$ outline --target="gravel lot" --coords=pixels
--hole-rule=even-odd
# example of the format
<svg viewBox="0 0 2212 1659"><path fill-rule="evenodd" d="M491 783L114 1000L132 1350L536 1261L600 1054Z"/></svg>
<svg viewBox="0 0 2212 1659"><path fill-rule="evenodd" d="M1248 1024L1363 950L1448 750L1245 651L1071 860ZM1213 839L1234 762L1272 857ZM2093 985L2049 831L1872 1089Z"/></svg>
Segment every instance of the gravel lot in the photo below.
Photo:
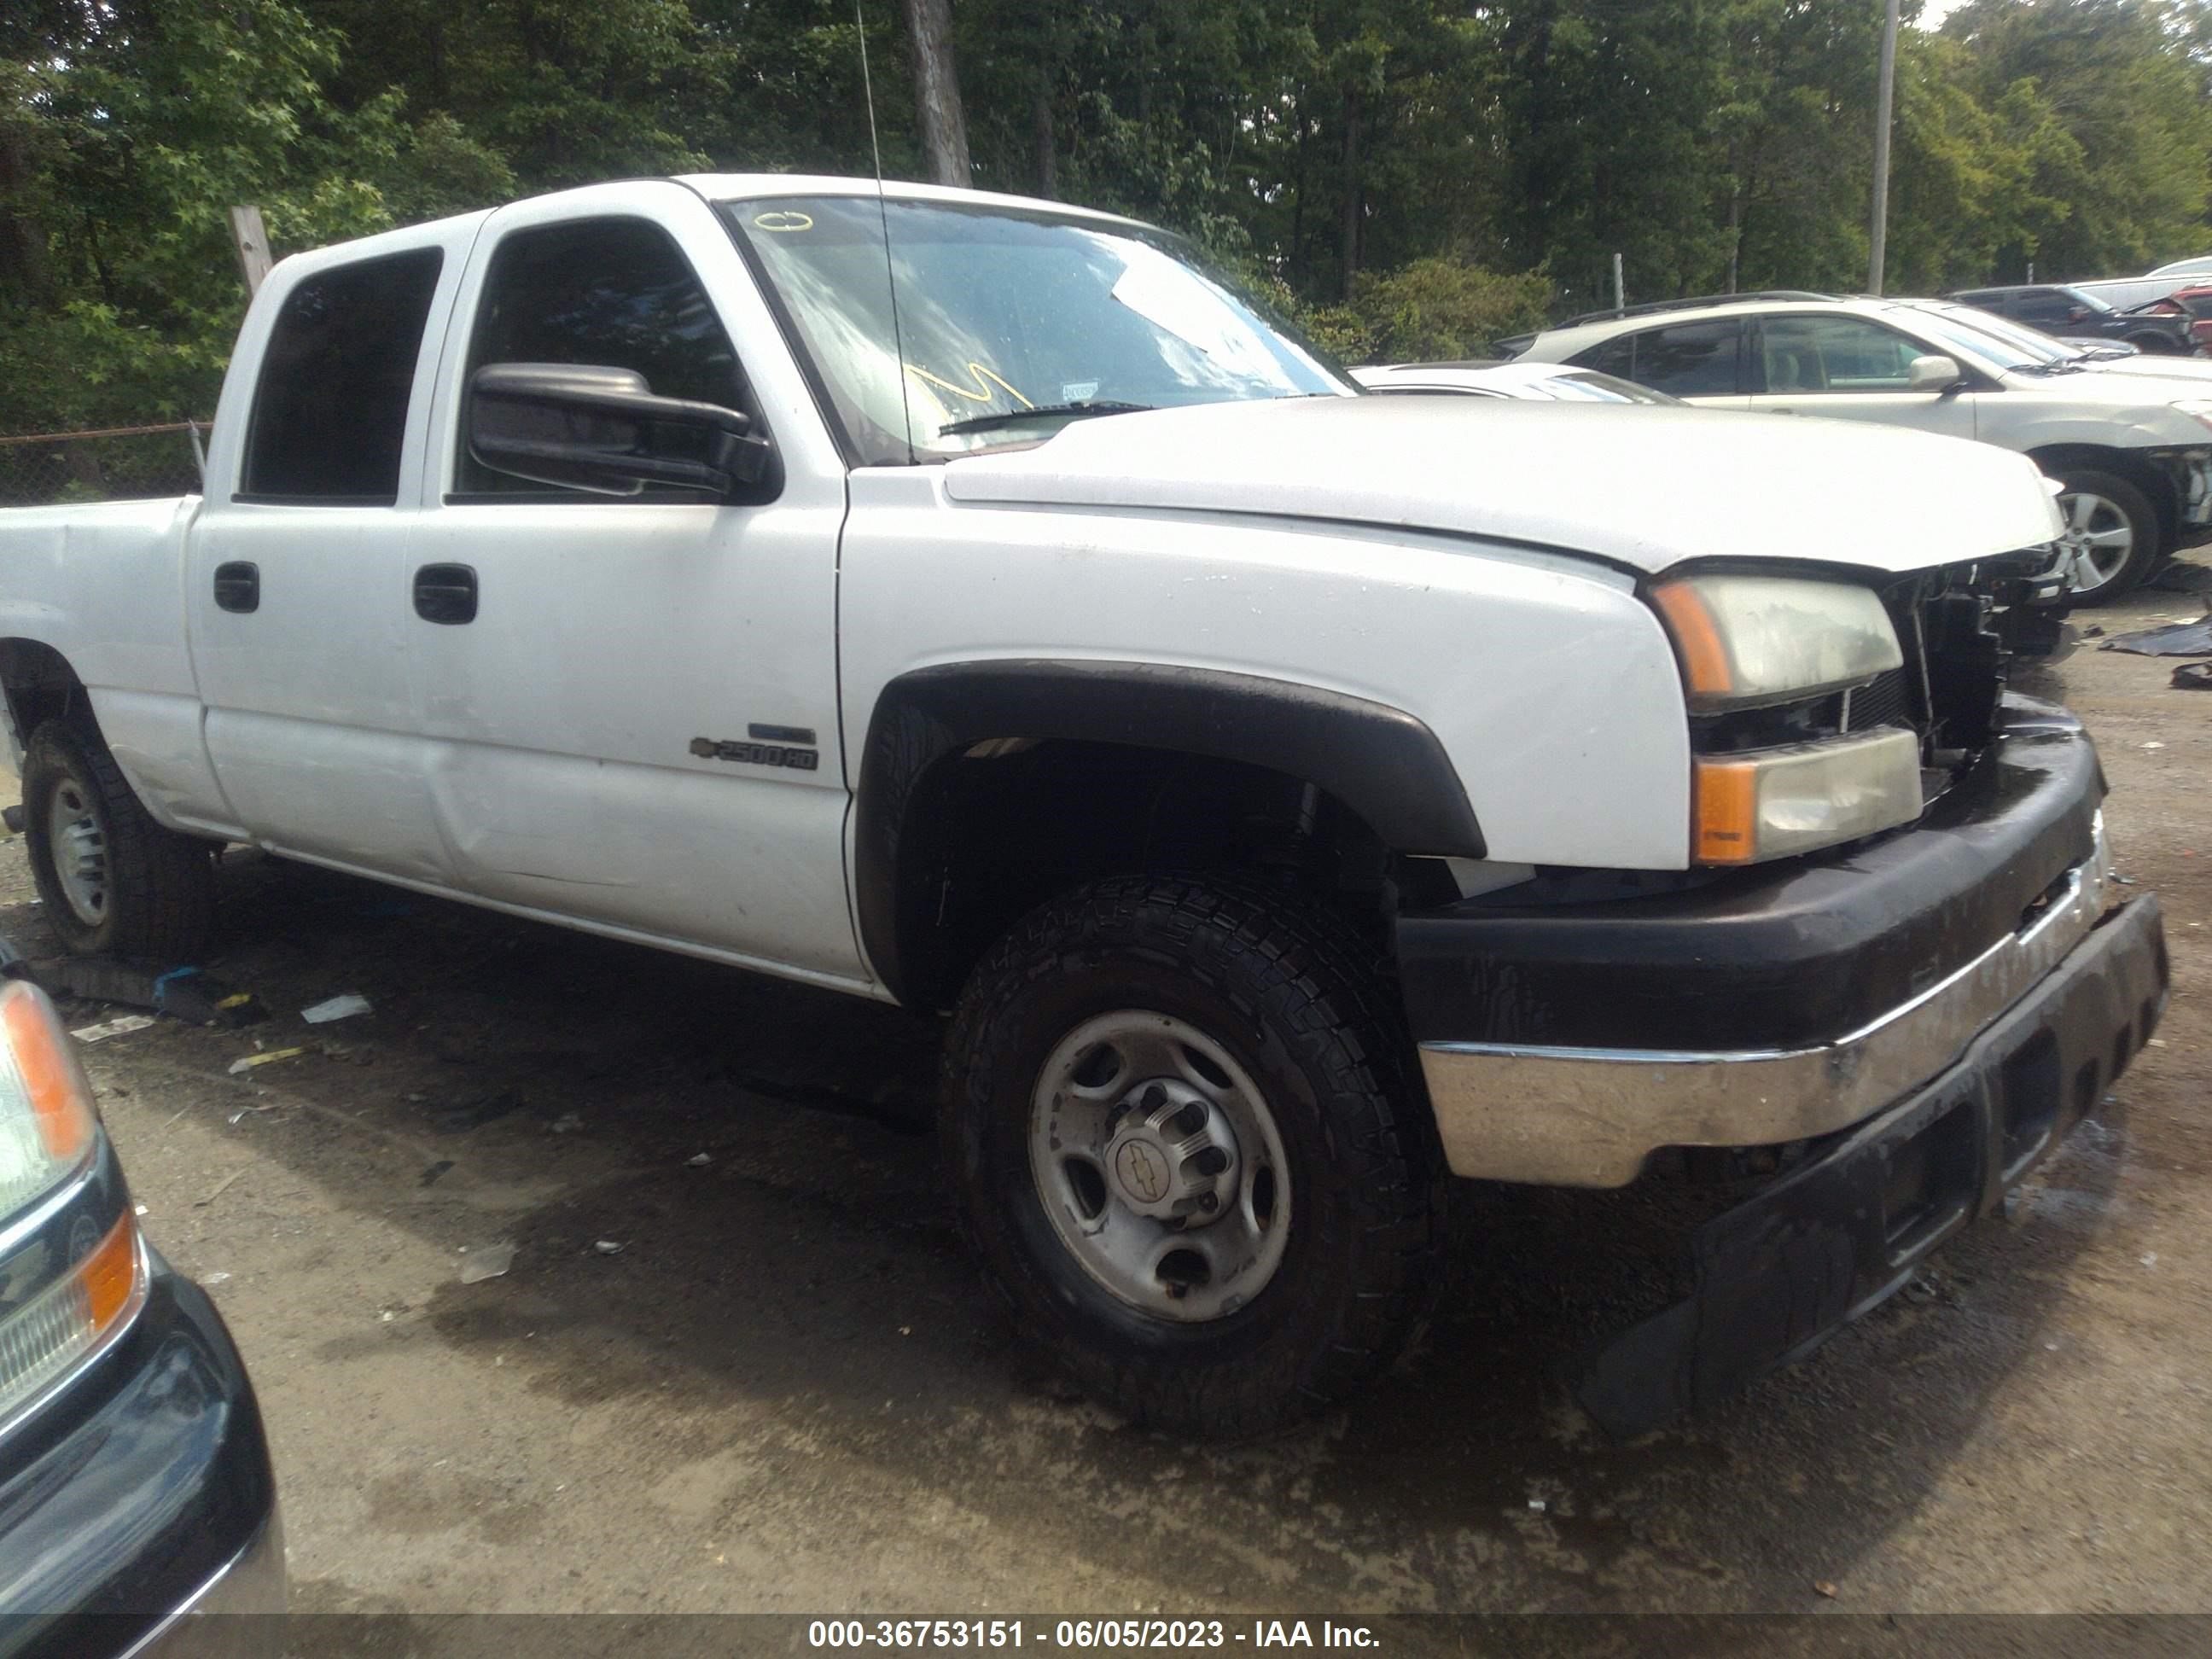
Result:
<svg viewBox="0 0 2212 1659"><path fill-rule="evenodd" d="M2177 983L2166 1027L2119 1088L2120 1107L2077 1134L2014 1214L1954 1243L1930 1282L1707 1421L1620 1448L1603 1443L1568 1403L1552 1368L1633 1299L1660 1233L1640 1195L1465 1192L1468 1233L1446 1314L1421 1352L1360 1406L1286 1440L1221 1451L1137 1434L1065 1393L1000 1318L964 1261L938 1194L933 1141L915 1129L932 1085L934 1032L895 1012L441 903L234 851L227 860L223 976L259 994L275 1018L248 1033L161 1025L100 1043L87 1057L155 1244L210 1288L245 1350L270 1422L299 1607L328 1611L1249 1612L2212 1610L2202 1541L2212 1533L2212 1139L2205 1123L2212 912L2212 696L2167 688L2172 664L2087 649L2028 688L2071 702L2100 739L2120 868L2165 902ZM46 948L19 840L0 847L0 928L27 950ZM2162 592L2082 620L2115 630L2195 609ZM309 1029L296 1011L344 991L371 998L373 1015ZM234 1078L225 1069L255 1042L331 1045ZM464 1285L468 1252L514 1244L506 1275Z"/></svg>

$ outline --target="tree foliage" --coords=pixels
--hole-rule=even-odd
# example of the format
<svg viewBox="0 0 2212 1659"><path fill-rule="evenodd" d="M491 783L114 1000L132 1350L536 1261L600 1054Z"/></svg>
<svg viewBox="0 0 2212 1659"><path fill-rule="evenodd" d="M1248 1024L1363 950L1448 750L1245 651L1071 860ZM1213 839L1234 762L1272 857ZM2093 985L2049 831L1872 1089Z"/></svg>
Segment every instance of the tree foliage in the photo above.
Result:
<svg viewBox="0 0 2212 1659"><path fill-rule="evenodd" d="M1555 311L1604 303L1619 252L1631 300L1760 286L1856 289L1864 279L1879 0L951 0L951 41L975 185L1127 210L1188 231L1352 357L1460 356ZM257 203L281 252L591 179L707 168L866 172L873 163L860 47L866 34L884 170L922 177L909 6L894 0L15 0L0 18L0 428L20 430L207 412L243 301L223 210ZM2212 0L1969 0L1933 33L1909 27L1900 46L1887 259L1891 290L1923 293L1988 281L2115 275L2212 246Z"/></svg>

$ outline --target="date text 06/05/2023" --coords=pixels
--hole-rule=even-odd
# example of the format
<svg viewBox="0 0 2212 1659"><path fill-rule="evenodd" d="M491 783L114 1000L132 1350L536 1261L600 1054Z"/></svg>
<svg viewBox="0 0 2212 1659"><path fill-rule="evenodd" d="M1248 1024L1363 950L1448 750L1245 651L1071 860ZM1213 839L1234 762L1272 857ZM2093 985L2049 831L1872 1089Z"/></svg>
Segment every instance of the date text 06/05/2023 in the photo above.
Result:
<svg viewBox="0 0 2212 1659"><path fill-rule="evenodd" d="M1026 1645L1067 1650L1132 1650L1229 1647L1378 1649L1382 1643L1369 1626L1325 1620L1255 1619L1241 1620L1133 1618L1060 1620L1051 1624L1014 1618L962 1618L925 1620L816 1620L808 1624L808 1641L811 1648L1018 1649Z"/></svg>

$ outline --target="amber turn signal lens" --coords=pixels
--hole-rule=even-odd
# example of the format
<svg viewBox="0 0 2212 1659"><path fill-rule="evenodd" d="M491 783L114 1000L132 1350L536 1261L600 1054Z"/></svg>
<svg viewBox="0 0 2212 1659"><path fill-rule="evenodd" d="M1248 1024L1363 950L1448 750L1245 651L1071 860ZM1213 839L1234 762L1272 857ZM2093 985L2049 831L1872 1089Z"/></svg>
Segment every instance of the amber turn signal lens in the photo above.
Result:
<svg viewBox="0 0 2212 1659"><path fill-rule="evenodd" d="M1711 865L1749 863L1757 858L1758 768L1753 763L1700 759L1696 765L1694 861Z"/></svg>
<svg viewBox="0 0 2212 1659"><path fill-rule="evenodd" d="M1664 618L1682 662L1687 689L1694 696L1724 699L1734 690L1729 654L1711 612L1692 582L1678 580L1652 589L1652 600Z"/></svg>
<svg viewBox="0 0 2212 1659"><path fill-rule="evenodd" d="M0 992L0 1024L9 1052L28 1098L42 1143L51 1157L62 1164L73 1161L90 1148L96 1127L88 1091L58 1018L40 990L19 980Z"/></svg>
<svg viewBox="0 0 2212 1659"><path fill-rule="evenodd" d="M118 1219L108 1235L76 1270L84 1290L94 1332L103 1330L128 1308L138 1285L136 1218L127 1212Z"/></svg>

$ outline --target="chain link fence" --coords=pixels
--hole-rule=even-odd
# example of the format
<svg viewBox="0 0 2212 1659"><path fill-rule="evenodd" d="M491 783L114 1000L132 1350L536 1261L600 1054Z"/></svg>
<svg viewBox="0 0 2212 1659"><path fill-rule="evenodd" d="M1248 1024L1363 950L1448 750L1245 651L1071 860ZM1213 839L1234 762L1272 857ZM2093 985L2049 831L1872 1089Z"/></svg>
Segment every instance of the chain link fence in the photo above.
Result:
<svg viewBox="0 0 2212 1659"><path fill-rule="evenodd" d="M205 423L188 422L53 434L0 437L0 507L173 496L200 490L199 445L204 441Z"/></svg>

